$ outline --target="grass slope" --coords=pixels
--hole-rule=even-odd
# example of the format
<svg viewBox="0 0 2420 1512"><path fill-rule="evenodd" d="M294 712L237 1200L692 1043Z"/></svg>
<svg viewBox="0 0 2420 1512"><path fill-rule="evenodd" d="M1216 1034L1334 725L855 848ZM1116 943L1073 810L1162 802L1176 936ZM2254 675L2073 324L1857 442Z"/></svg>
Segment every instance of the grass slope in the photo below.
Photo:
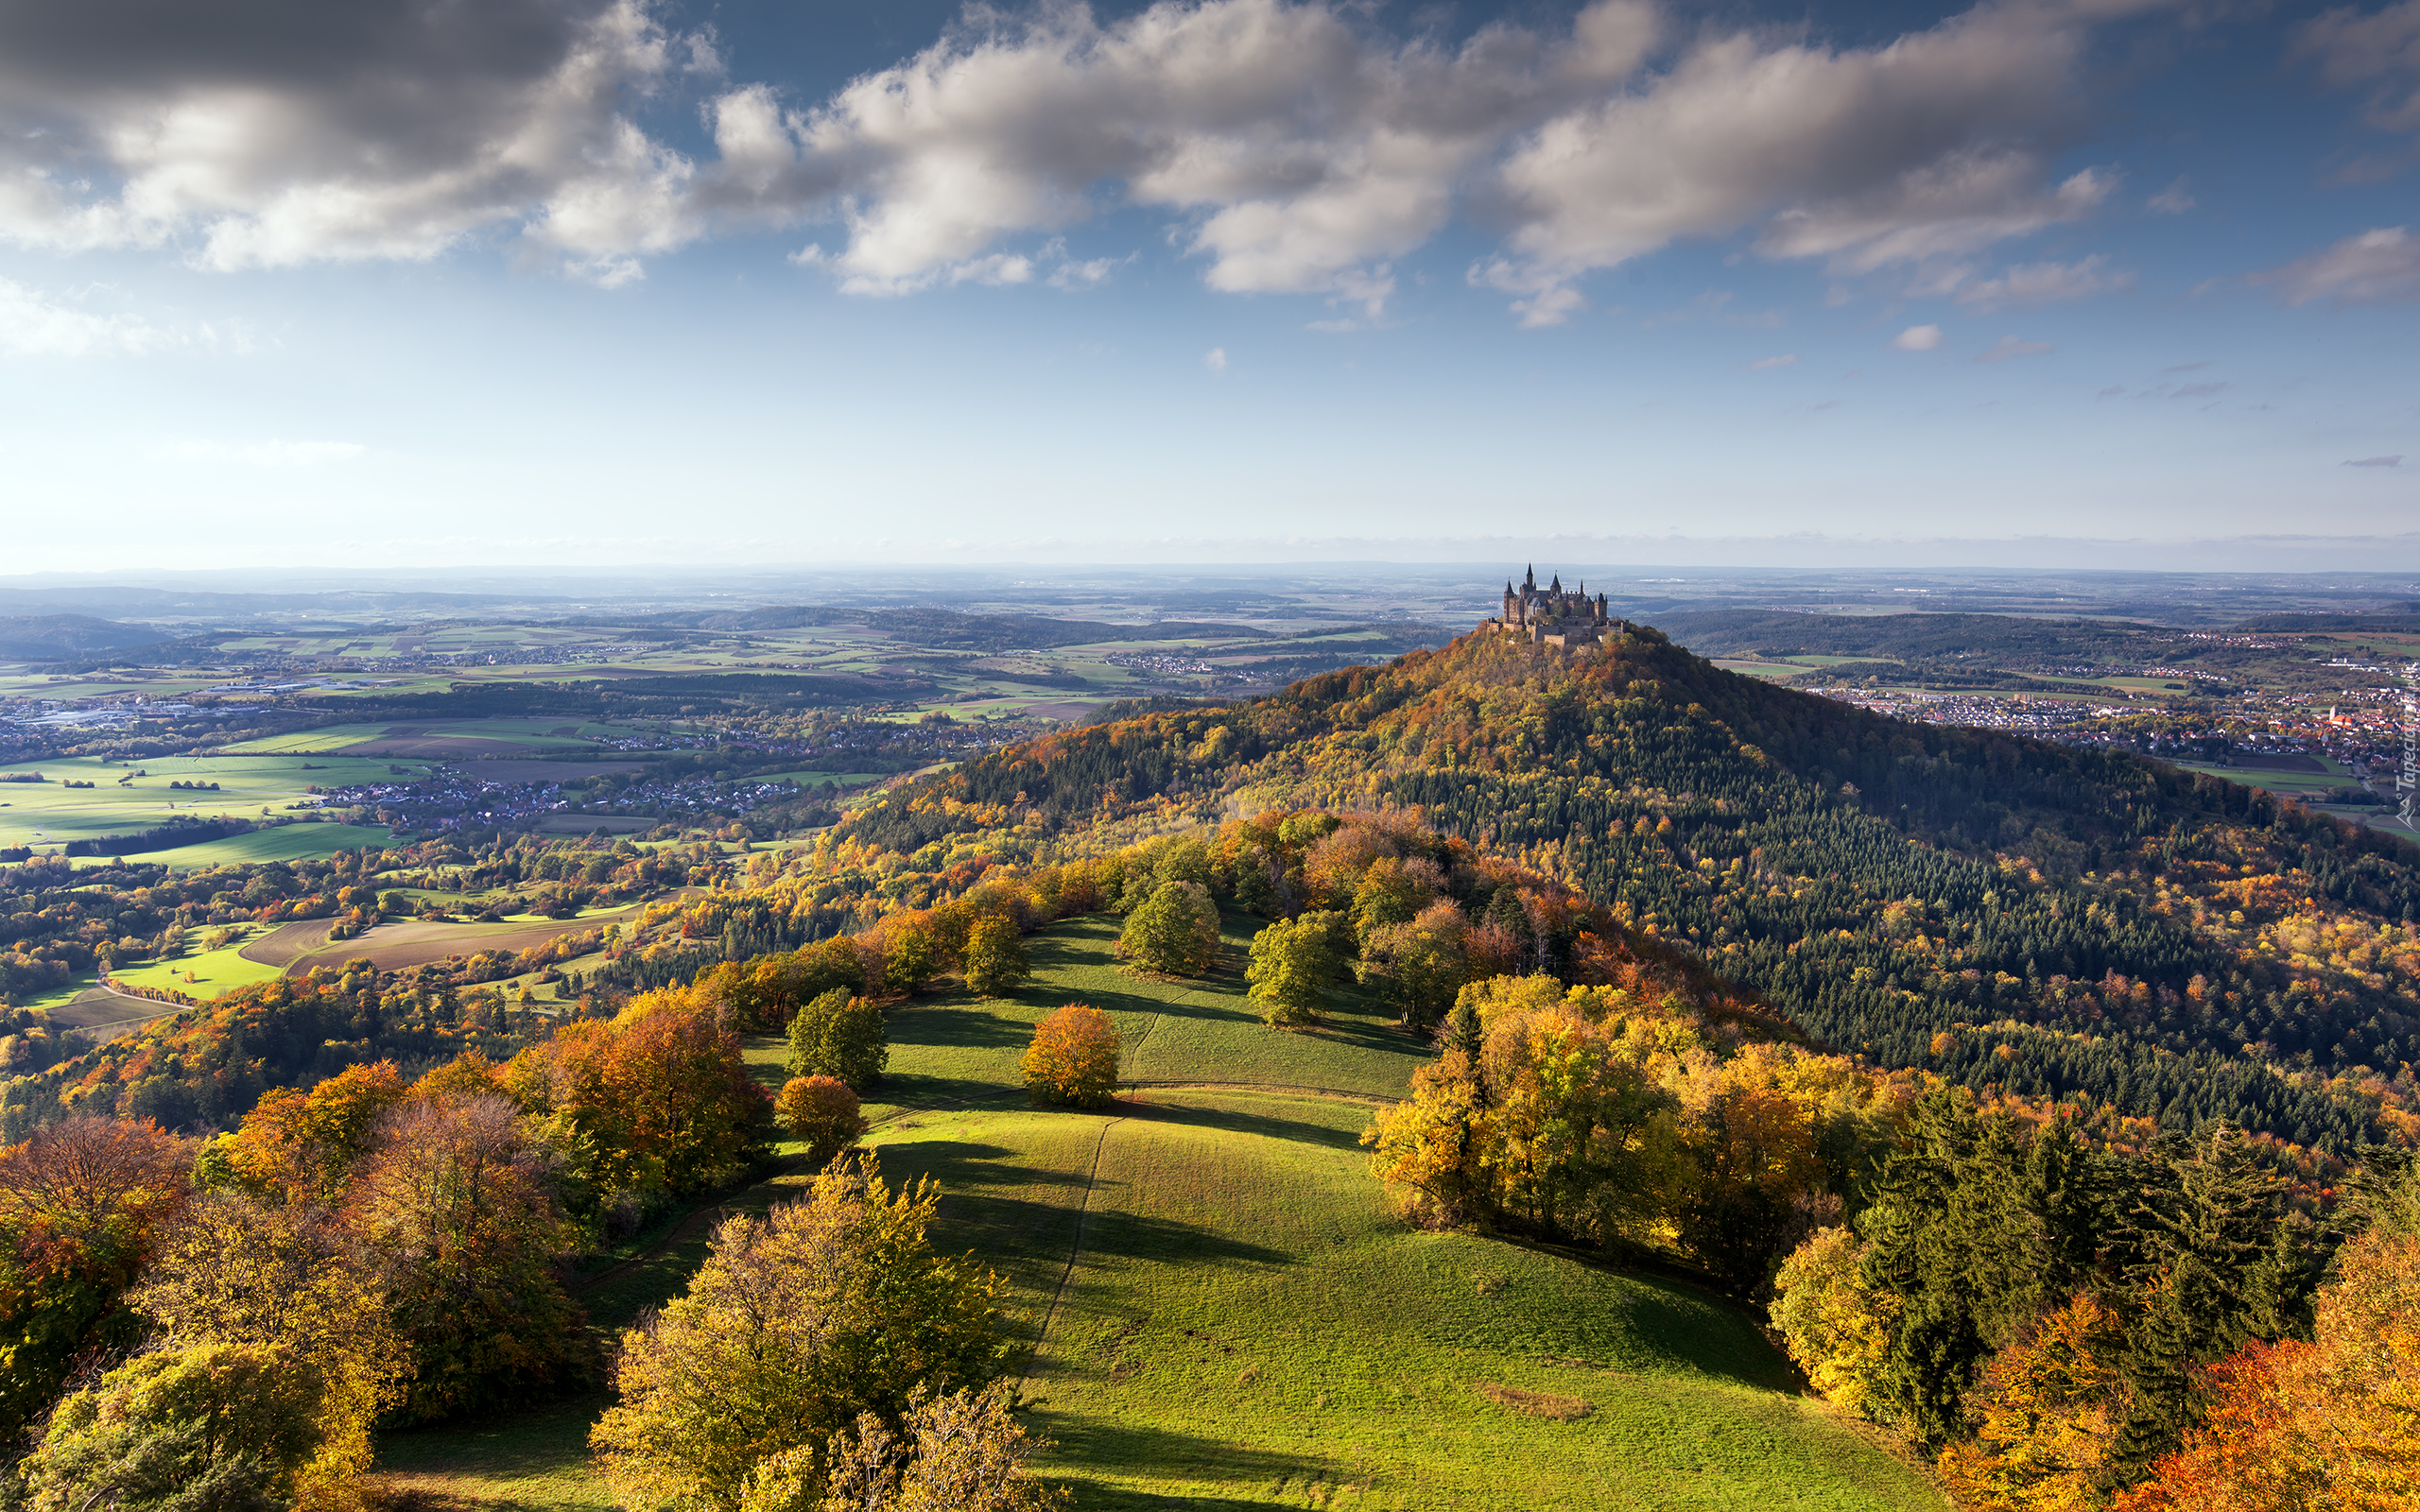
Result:
<svg viewBox="0 0 2420 1512"><path fill-rule="evenodd" d="M133 862L163 864L181 869L206 868L233 864L252 864L275 860L317 859L352 850L376 850L393 842L387 828L328 823L298 823L252 832L192 845L128 856Z"/></svg>
<svg viewBox="0 0 2420 1512"><path fill-rule="evenodd" d="M1074 1485L1080 1508L1585 1508L1944 1509L1921 1479L1793 1390L1786 1366L1739 1308L1685 1285L1492 1240L1409 1232L1389 1216L1357 1138L1380 1100L1400 1094L1426 1050L1387 1027L1381 1009L1348 990L1328 1028L1304 1036L1268 1030L1245 1004L1240 966L1251 921L1229 919L1224 969L1201 983L1136 978L1115 966L1114 919L1065 922L1028 940L1037 976L1011 1000L937 994L892 1014L892 1057L870 1138L892 1180L933 1175L946 1190L936 1243L975 1251L1011 1280L1028 1343L1036 1427L1061 1443L1046 1469ZM584 1435L602 1400L589 1398L495 1421L389 1436L380 1464L397 1485L476 1505L577 1510L613 1504L585 1462ZM1035 1020L1066 1001L1091 1002L1117 1019L1134 1078L1219 1085L1140 1087L1104 1115L1026 1108L1015 1066ZM607 1257L579 1297L609 1332L677 1294L704 1254L714 1211L760 1210L797 1192L806 1175L791 1169ZM1587 1403L1568 1422L1501 1403L1489 1388ZM751 1062L769 1086L782 1078L780 1040L752 1044Z"/></svg>

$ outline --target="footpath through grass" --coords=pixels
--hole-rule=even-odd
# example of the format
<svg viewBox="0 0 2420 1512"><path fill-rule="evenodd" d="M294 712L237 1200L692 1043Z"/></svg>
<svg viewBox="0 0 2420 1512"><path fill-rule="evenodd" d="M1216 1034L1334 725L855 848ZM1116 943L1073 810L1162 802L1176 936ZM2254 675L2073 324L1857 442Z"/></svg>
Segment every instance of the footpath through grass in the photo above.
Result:
<svg viewBox="0 0 2420 1512"><path fill-rule="evenodd" d="M931 1174L945 1188L936 1244L975 1252L1011 1280L1039 1431L1060 1441L1044 1469L1074 1485L1080 1508L1569 1508L1941 1509L1947 1505L1914 1474L1805 1398L1742 1308L1684 1284L1492 1240L1412 1232L1392 1219L1357 1139L1381 1100L1400 1095L1427 1051L1353 996L1328 1028L1303 1036L1266 1029L1245 1004L1240 968L1250 921L1230 921L1228 965L1207 981L1158 981L1125 974L1112 958L1115 921L1088 918L1031 937L1034 983L1010 1001L941 993L892 1014L890 1072L868 1113L885 1122L868 1138L892 1181ZM591 1397L500 1420L389 1435L380 1463L403 1486L479 1506L577 1510L613 1504L585 1460L585 1433L603 1401ZM1109 1010L1124 1035L1131 1078L1214 1085L1140 1087L1106 1114L1027 1108L1016 1066L1034 1021L1070 1000ZM678 1293L704 1254L716 1211L756 1211L796 1194L807 1173L790 1169L695 1217L634 1239L579 1297L609 1332ZM765 1039L749 1055L760 1077L776 1084L784 1045Z"/></svg>

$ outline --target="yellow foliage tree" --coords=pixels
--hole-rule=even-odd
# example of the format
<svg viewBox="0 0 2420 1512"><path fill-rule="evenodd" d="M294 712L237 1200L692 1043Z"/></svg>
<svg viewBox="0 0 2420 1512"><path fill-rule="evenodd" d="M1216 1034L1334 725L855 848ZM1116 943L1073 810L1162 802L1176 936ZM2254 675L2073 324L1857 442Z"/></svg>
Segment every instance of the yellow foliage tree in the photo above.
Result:
<svg viewBox="0 0 2420 1512"><path fill-rule="evenodd" d="M2093 1512L2106 1504L2101 1484L2112 1446L2126 1418L2125 1336L2118 1319L2087 1293L2041 1318L2028 1335L1993 1357L1972 1403L1979 1425L1974 1437L1948 1445L1938 1461L1941 1477L1962 1505L1982 1512Z"/></svg>
<svg viewBox="0 0 2420 1512"><path fill-rule="evenodd" d="M1821 1394L1849 1411L1861 1410L1890 1343L1899 1299L1864 1282L1861 1273L1864 1247L1846 1228L1819 1228L1781 1263L1769 1315L1784 1339L1789 1354Z"/></svg>
<svg viewBox="0 0 2420 1512"><path fill-rule="evenodd" d="M314 1209L268 1206L239 1194L216 1194L200 1198L165 1239L145 1283L130 1296L136 1310L153 1321L161 1349L175 1349L216 1345L259 1346L311 1368L318 1393L311 1414L317 1443L294 1482L297 1506L340 1508L359 1503L358 1479L372 1461L372 1425L381 1413L400 1400L409 1356L394 1331L379 1282L331 1222Z"/></svg>

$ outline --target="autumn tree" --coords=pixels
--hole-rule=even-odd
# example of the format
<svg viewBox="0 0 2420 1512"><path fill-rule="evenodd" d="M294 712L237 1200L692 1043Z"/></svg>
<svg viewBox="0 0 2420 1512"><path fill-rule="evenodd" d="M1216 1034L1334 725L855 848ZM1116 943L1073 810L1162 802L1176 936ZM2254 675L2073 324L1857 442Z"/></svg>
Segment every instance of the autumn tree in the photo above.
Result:
<svg viewBox="0 0 2420 1512"><path fill-rule="evenodd" d="M392 1061L352 1065L306 1090L281 1087L266 1093L225 1145L224 1159L243 1186L255 1194L299 1203L330 1201L345 1183L353 1164L367 1149L384 1114L406 1097L410 1085Z"/></svg>
<svg viewBox="0 0 2420 1512"><path fill-rule="evenodd" d="M1253 937L1247 975L1250 1000L1260 1005L1264 1019L1275 1026L1317 1022L1328 1000L1328 990L1342 970L1332 941L1341 917L1329 911L1316 911L1294 918L1274 919Z"/></svg>
<svg viewBox="0 0 2420 1512"><path fill-rule="evenodd" d="M776 1116L785 1129L806 1145L805 1155L808 1165L820 1168L855 1142L866 1129L859 1098L847 1085L832 1076L818 1075L794 1078L787 1082L776 1099Z"/></svg>
<svg viewBox="0 0 2420 1512"><path fill-rule="evenodd" d="M1219 944L1219 914L1206 886L1196 881L1170 880L1159 883L1144 902L1128 915L1116 946L1119 955L1143 970L1167 975L1200 976L1216 962Z"/></svg>
<svg viewBox="0 0 2420 1512"><path fill-rule="evenodd" d="M1106 1107L1113 1101L1120 1072L1120 1042L1116 1028L1106 1013L1088 1005L1069 1003L1039 1022L1021 1063L1026 1085L1036 1101L1085 1108Z"/></svg>
<svg viewBox="0 0 2420 1512"><path fill-rule="evenodd" d="M2209 1406L2178 1450L2155 1461L2146 1481L2118 1498L2118 1512L2298 1512L2318 1507L2380 1512L2420 1504L2420 1231L2392 1220L2377 1222L2338 1250L2333 1279L2314 1297L2312 1339L2251 1344L2199 1373Z"/></svg>
<svg viewBox="0 0 2420 1512"><path fill-rule="evenodd" d="M738 1038L700 1009L646 1008L637 1003L611 1021L582 1021L561 1026L548 1040L522 1053L506 1068L500 1082L526 1112L537 1118L539 1135L568 1157L581 1208L592 1213L623 1193L643 1200L659 1194L682 1195L712 1189L735 1177L768 1151L772 1128L770 1100L749 1072Z"/></svg>
<svg viewBox="0 0 2420 1512"><path fill-rule="evenodd" d="M1816 1230L1785 1260L1776 1276L1770 1315L1791 1358L1820 1393L1845 1409L1861 1411L1890 1341L1898 1297L1867 1284L1862 1274L1863 1247L1846 1228L1831 1227Z"/></svg>
<svg viewBox="0 0 2420 1512"><path fill-rule="evenodd" d="M1468 981L1467 956L1468 924L1460 908L1449 900L1442 900L1427 906L1409 921L1378 924L1366 935L1356 971L1360 982L1377 988L1411 1026L1425 1029L1434 1025L1452 1005L1460 988Z"/></svg>
<svg viewBox="0 0 2420 1512"><path fill-rule="evenodd" d="M717 1230L710 1253L682 1296L623 1337L614 1377L620 1400L597 1422L590 1438L614 1492L625 1504L738 1509L763 1463L787 1452L818 1449L867 1413L889 1424L905 1420L921 1388L945 1393L991 1382L1011 1347L999 1327L1000 1279L968 1260L936 1255L925 1237L940 1194L929 1179L893 1193L868 1156L834 1163L815 1177L807 1198L775 1207L764 1219L735 1215Z"/></svg>
<svg viewBox="0 0 2420 1512"><path fill-rule="evenodd" d="M838 988L820 995L803 1006L789 1024L787 1068L795 1077L829 1077L860 1091L878 1080L889 1056L884 1018L877 1004Z"/></svg>
<svg viewBox="0 0 2420 1512"><path fill-rule="evenodd" d="M2097 1507L2108 1475L2111 1449L2127 1414L2129 1390L2123 1366L2127 1343L2121 1320L2089 1294L2082 1294L2047 1314L1989 1362L1970 1403L1978 1425L1973 1437L1947 1445L1938 1460L1941 1476L1962 1505L1981 1512L2043 1512Z"/></svg>
<svg viewBox="0 0 2420 1512"><path fill-rule="evenodd" d="M121 1296L154 1252L161 1233L182 1214L189 1196L190 1146L149 1124L80 1116L41 1130L0 1153L0 1433L14 1436L51 1402L78 1357L94 1348L130 1345L138 1331L137 1321L118 1307Z"/></svg>
<svg viewBox="0 0 2420 1512"><path fill-rule="evenodd" d="M295 1475L298 1498L343 1503L372 1459L372 1424L401 1399L410 1353L395 1333L376 1270L324 1212L302 1205L271 1206L239 1194L202 1195L163 1238L157 1258L130 1300L152 1324L156 1349L172 1352L222 1345L255 1348L308 1373L313 1448Z"/></svg>
<svg viewBox="0 0 2420 1512"><path fill-rule="evenodd" d="M968 988L981 997L1002 997L1013 992L1032 974L1021 936L1012 921L995 917L976 920L969 929L962 954L963 970Z"/></svg>
<svg viewBox="0 0 2420 1512"><path fill-rule="evenodd" d="M1682 1144L1696 1168L1685 1184L1675 1216L1681 1244L1694 1258L1742 1292L1752 1292L1768 1281L1784 1250L1805 1230L1801 1225L1805 1200L1824 1188L1824 1176L1806 1120L1788 1096L1762 1087L1725 1085L1687 1111Z"/></svg>
<svg viewBox="0 0 2420 1512"><path fill-rule="evenodd" d="M583 1363L583 1318L556 1278L553 1263L571 1246L571 1234L558 1199L559 1157L528 1136L510 1103L495 1093L465 1096L441 1092L405 1103L389 1112L348 1188L343 1219L379 1263L394 1327L412 1354L413 1367L405 1412L417 1420L436 1419L497 1400L519 1400L576 1374Z"/></svg>

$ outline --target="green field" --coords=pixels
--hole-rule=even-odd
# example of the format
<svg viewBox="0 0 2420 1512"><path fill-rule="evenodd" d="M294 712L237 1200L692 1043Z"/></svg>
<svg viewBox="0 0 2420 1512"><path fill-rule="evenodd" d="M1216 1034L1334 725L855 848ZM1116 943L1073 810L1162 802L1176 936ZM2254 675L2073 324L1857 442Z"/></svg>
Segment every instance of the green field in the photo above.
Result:
<svg viewBox="0 0 2420 1512"><path fill-rule="evenodd" d="M585 750L594 745L590 737L628 736L632 730L570 720L496 718L426 721L405 724L365 723L332 725L257 739L224 747L227 752L244 754L296 754L332 752L369 743L420 741L459 743L459 755L477 755L490 744L500 754L509 747L537 751ZM424 751L414 756L443 756L445 752Z"/></svg>
<svg viewBox="0 0 2420 1512"><path fill-rule="evenodd" d="M283 971L281 967L246 960L239 953L241 948L269 926L239 925L237 936L221 949L196 951L170 960L120 967L113 975L130 986L172 989L199 1000L212 1000L243 986L278 977Z"/></svg>
<svg viewBox="0 0 2420 1512"><path fill-rule="evenodd" d="M890 1177L936 1176L946 1188L938 1245L974 1250L1010 1278L1020 1312L1035 1427L1060 1443L1043 1468L1075 1486L1079 1508L1540 1508L1945 1509L1925 1481L1805 1396L1744 1308L1683 1283L1530 1246L1408 1230L1391 1217L1357 1138L1382 1099L1401 1093L1426 1051L1352 996L1324 1030L1300 1036L1267 1029L1246 1009L1236 965L1248 926L1231 919L1225 968L1202 983L1128 976L1109 957L1115 921L1088 918L1033 936L1034 983L1010 1001L940 993L892 1014L890 1073L869 1108ZM601 1403L589 1397L499 1420L389 1435L380 1464L397 1485L461 1506L603 1509L613 1503L584 1460L584 1433ZM1129 1076L1150 1083L1100 1115L1026 1108L1014 1069L1033 1021L1069 1000L1104 1007L1121 1027ZM704 1252L706 1226L693 1223L637 1237L579 1298L608 1331L676 1294ZM793 1168L720 1204L755 1210L794 1193L806 1175ZM768 1085L780 1079L781 1041L753 1042L751 1062Z"/></svg>
<svg viewBox="0 0 2420 1512"><path fill-rule="evenodd" d="M166 865L181 870L279 860L317 859L349 850L383 848L392 842L390 832L383 827L322 823L283 825L193 845L127 856L130 862Z"/></svg>
<svg viewBox="0 0 2420 1512"><path fill-rule="evenodd" d="M0 845L48 847L70 841L138 833L155 828L179 816L257 817L264 807L279 813L304 799L307 786L330 787L389 779L388 762L329 757L305 761L301 756L252 756L239 757L164 757L105 765L94 757L27 763L23 770L39 770L47 781L41 783L0 783ZM218 792L171 789L171 781L216 782ZM94 782L91 789L62 787L62 779ZM146 774L121 785L121 781L139 771Z"/></svg>

